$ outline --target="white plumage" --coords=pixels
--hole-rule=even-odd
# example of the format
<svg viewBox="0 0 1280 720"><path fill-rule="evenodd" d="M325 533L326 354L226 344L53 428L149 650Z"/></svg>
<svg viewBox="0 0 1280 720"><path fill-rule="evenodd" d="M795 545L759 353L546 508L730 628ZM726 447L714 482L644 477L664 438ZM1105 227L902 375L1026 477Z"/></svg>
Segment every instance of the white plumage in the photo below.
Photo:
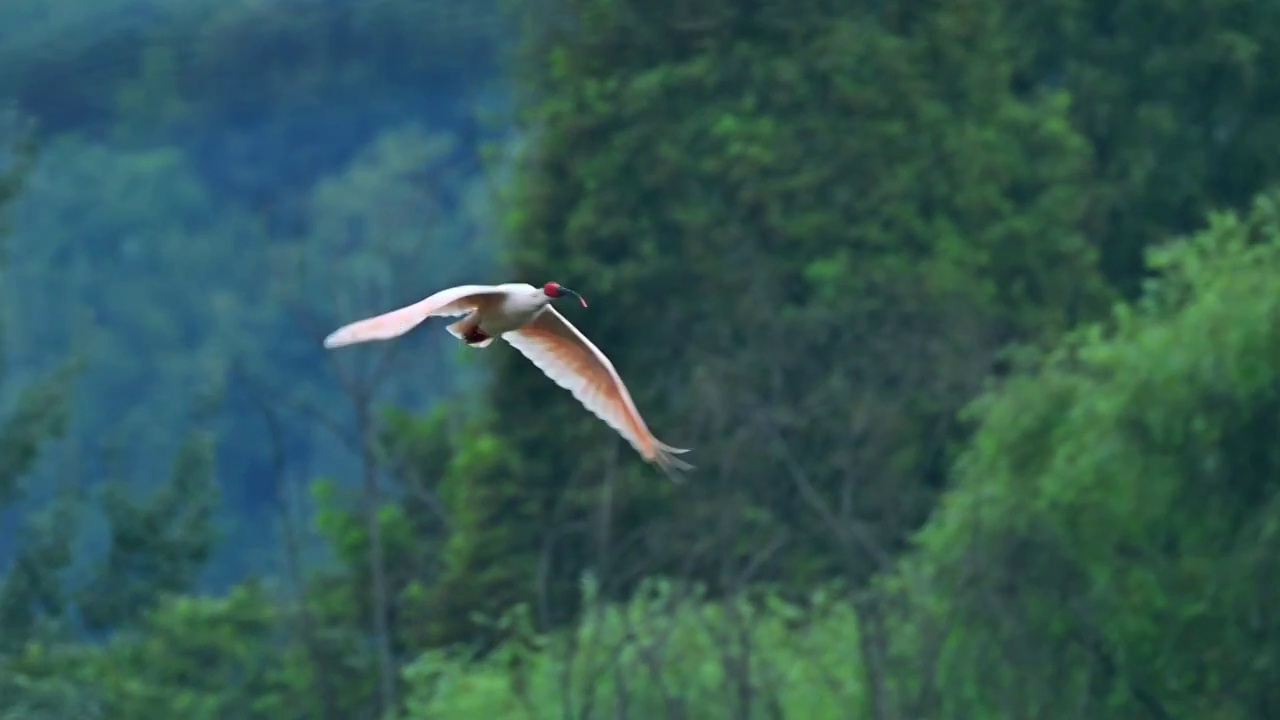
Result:
<svg viewBox="0 0 1280 720"><path fill-rule="evenodd" d="M521 282L496 285L464 285L442 290L414 304L345 325L329 335L324 342L326 348L398 337L432 316L465 316L445 329L471 347L485 348L500 336L547 375L554 382L568 391L585 407L625 438L646 461L656 464L669 474L674 470L689 470L694 467L674 456L689 451L664 444L650 432L617 371L606 356L550 304L554 299L571 296L586 304L577 293L552 281L539 288Z"/></svg>

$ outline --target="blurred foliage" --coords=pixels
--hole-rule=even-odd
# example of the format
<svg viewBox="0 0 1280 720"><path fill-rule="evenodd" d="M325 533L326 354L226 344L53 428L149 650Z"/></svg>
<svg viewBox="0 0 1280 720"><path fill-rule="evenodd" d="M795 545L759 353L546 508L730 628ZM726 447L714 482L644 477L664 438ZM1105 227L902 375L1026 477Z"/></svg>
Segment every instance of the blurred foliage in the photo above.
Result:
<svg viewBox="0 0 1280 720"><path fill-rule="evenodd" d="M850 707L860 704L861 670L858 657L847 650L858 641L854 614L839 592L816 589L802 607L766 591L756 597L725 604L709 603L699 589L664 580L646 581L631 601L622 605L602 603L591 580L583 584L583 621L574 631L563 636L504 647L479 664L465 665L445 651L427 651L404 671L410 690L405 702L404 720L440 717L461 718L643 717L700 718L846 718ZM501 617L498 624L528 633L519 609Z"/></svg>
<svg viewBox="0 0 1280 720"><path fill-rule="evenodd" d="M6 358L20 386L74 355L84 362L67 439L38 470L37 486L54 476L73 476L88 486L114 475L137 487L163 475L189 430L212 428L226 509L217 522L243 541L240 549L220 548L205 580L223 587L250 571L277 571L278 503L282 485L321 471L347 475L355 454L333 441L353 423L334 378L354 364L347 356L334 363L314 349L331 325L412 299L425 285L465 281L491 257L490 180L479 172L479 139L492 131L477 114L502 110L490 100L487 40L503 21L484 3L456 12L450 4L400 0L365 6L349 3L156 4L139 0L94 8L61 2L1 24L0 52L22 50L27 36L7 31L58 32L59 45L18 54L32 73L0 77L0 92L35 120L42 152L13 205L12 265L4 287L10 337ZM413 353L400 353L377 371L387 379L373 390L377 400L421 408L454 385L452 358L428 349L440 370L428 381L403 372ZM89 85L72 76L49 97L41 73L70 76L96 63L107 63ZM287 417L280 438L263 433L263 405ZM127 49L111 43L134 34L140 41ZM74 22L103 21L96 34ZM439 35L467 48L453 54Z"/></svg>
<svg viewBox="0 0 1280 720"><path fill-rule="evenodd" d="M17 106L0 126L0 208L6 212L0 417L0 718L395 720L521 718L1264 718L1276 715L1280 631L1271 615L1280 466L1280 93L1275 85L1280 6L1258 0L853 2L757 0L511 2L505 19L490 4L411 0L223 3L61 2L0 7L0 94ZM520 280L565 282L593 302L570 316L616 363L652 429L699 467L686 483L670 483L510 347L464 350L436 326L391 342L324 353L319 340L340 323L410 302L440 286ZM493 66L513 27L520 31L504 75Z"/></svg>
<svg viewBox="0 0 1280 720"><path fill-rule="evenodd" d="M1261 195L1248 215L1216 214L1203 232L1152 251L1151 268L1158 273L1135 306L1119 306L1106 324L1087 325L973 406L979 425L972 444L957 463L956 487L920 535L920 548L902 570L907 596L926 601L903 618L914 630L902 636L932 643L916 648L923 655L947 648L937 659L935 681L943 704L914 711L932 717L1018 716L1055 717L1265 717L1280 699L1268 670L1280 660L1280 628L1269 614L1280 518L1280 374L1273 363L1280 347L1280 193Z"/></svg>
<svg viewBox="0 0 1280 720"><path fill-rule="evenodd" d="M1015 86L1032 94L1047 85L1065 90L1072 98L1071 123L1092 145L1093 168L1083 229L1099 249L1100 267L1110 282L1131 298L1140 291L1145 247L1202 226L1206 213L1225 206L1240 209L1280 175L1280 161L1272 141L1280 131L1280 79L1267 70L1280 60L1280 6L1267 2L1220 0L1185 2L1178 0L1051 0L1045 3L1007 4L1017 62Z"/></svg>
<svg viewBox="0 0 1280 720"><path fill-rule="evenodd" d="M520 458L513 474L473 476L454 513L486 528L509 523L519 530L457 572L471 577L493 573L495 563L524 568L522 597L532 599L529 569L540 565L546 527L564 528L620 507L609 528L618 557L592 558L596 537L579 531L557 539L547 598L552 608L571 609L573 578L586 562L609 564L603 584L625 591L636 574L623 549L643 543L645 567L723 575L723 557L799 588L837 572L867 578L923 518L944 478L951 445L962 436L953 414L977 392L1005 343L1049 339L1080 317L1102 309L1110 295L1081 229L1089 177L1088 144L1069 122L1070 96L1059 91L1024 100L1014 92L1011 40L1002 33L999 2L979 0L922 9L909 22L835 4L708 4L671 16L610 3L583 2L580 27L531 39L533 102L527 120L541 129L518 185L509 260L522 278L558 280L607 299L607 310L576 313L573 319L614 359L659 436L699 452L702 479L677 492L620 458L619 441L514 353L496 358L494 431ZM832 540L857 512L861 537Z"/></svg>

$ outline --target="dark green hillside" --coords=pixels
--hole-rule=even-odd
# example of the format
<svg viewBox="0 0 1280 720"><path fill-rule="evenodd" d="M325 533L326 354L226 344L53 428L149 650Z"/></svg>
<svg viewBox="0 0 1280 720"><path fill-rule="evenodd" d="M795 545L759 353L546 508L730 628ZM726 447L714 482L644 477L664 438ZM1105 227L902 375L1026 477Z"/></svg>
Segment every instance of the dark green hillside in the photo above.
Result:
<svg viewBox="0 0 1280 720"><path fill-rule="evenodd" d="M559 718L874 720L1261 720L1279 715L1274 577L1280 492L1280 79L1280 6L1259 0L851 2L758 0L509 2L499 7L423 0L250 0L226 4L68 1L0 9L0 89L19 112L5 128L3 360L0 394L0 718L380 720ZM338 325L460 282L553 281L581 290L592 305L563 311L613 359L652 430L698 468L673 484L508 345L463 349L434 321L396 341L325 352L319 340Z"/></svg>

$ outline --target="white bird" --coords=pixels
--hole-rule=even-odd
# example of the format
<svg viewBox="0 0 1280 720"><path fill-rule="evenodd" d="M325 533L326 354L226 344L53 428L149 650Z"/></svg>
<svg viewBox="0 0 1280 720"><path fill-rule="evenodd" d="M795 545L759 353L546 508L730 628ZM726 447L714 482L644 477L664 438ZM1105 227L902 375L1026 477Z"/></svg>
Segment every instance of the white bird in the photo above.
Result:
<svg viewBox="0 0 1280 720"><path fill-rule="evenodd" d="M550 304L554 299L575 296L585 308L587 303L578 293L553 281L539 288L521 282L496 285L464 285L442 290L416 303L343 326L324 339L324 346L330 349L352 344L398 337L432 316L466 316L444 328L471 348L486 348L499 335L557 384L569 391L582 405L618 432L643 458L671 475L673 470L692 470L693 466L673 456L689 451L664 444L649 431L629 392L610 360Z"/></svg>

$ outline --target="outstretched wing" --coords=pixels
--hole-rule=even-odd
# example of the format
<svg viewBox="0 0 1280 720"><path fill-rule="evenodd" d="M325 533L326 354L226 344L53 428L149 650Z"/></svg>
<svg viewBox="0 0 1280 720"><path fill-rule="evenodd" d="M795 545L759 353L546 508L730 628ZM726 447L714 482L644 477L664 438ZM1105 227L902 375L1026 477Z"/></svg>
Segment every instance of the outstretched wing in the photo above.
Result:
<svg viewBox="0 0 1280 720"><path fill-rule="evenodd" d="M507 290L499 286L481 285L463 285L442 290L416 303L372 317L350 323L338 329L324 339L325 348L334 348L352 344L398 337L432 316L451 316L464 315L476 309L483 309L500 300Z"/></svg>
<svg viewBox="0 0 1280 720"><path fill-rule="evenodd" d="M587 409L605 422L627 440L646 461L657 464L669 474L672 469L691 470L693 466L673 456L689 450L667 446L652 435L636 408L627 388L609 359L575 327L554 308L549 306L532 321L520 329L503 334L503 338L557 384L566 389Z"/></svg>

